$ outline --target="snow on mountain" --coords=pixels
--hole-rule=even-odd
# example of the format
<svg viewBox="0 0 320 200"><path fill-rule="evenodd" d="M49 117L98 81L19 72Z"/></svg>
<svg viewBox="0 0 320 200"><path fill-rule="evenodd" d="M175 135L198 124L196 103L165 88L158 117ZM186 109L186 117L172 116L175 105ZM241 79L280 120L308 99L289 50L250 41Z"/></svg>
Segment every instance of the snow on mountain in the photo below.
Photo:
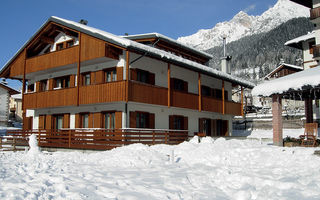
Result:
<svg viewBox="0 0 320 200"><path fill-rule="evenodd" d="M201 50L205 50L209 49L213 47L222 45L222 38L224 35L227 36L227 42L235 41L243 37L265 32L267 32L275 28L281 24L293 18L302 17L309 17L309 9L305 7L299 5L288 0L278 0L278 2L272 7L259 16L250 16L242 10L229 21L224 22L216 24L216 26L211 29L201 29L196 33L192 35L178 38L178 41L197 48Z"/></svg>

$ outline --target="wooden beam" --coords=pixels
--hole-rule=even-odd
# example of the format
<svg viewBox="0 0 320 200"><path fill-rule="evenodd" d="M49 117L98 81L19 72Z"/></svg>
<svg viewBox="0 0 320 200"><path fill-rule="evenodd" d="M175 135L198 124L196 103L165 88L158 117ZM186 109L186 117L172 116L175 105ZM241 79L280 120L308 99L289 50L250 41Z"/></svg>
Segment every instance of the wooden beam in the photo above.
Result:
<svg viewBox="0 0 320 200"><path fill-rule="evenodd" d="M78 55L77 70L77 106L79 106L80 98L80 73L81 57L81 48L82 44L81 35L83 34L79 33L79 46Z"/></svg>
<svg viewBox="0 0 320 200"><path fill-rule="evenodd" d="M22 90L22 114L23 122L25 122L26 116L26 111L24 107L25 107L24 98L25 91L26 81L26 47L24 50L24 59L23 74ZM23 129L25 126L25 124L23 124Z"/></svg>
<svg viewBox="0 0 320 200"><path fill-rule="evenodd" d="M225 89L224 80L222 80L222 114L225 114L225 93L224 95L225 91L224 93Z"/></svg>
<svg viewBox="0 0 320 200"><path fill-rule="evenodd" d="M168 64L167 74L168 88L168 106L170 109L171 103L171 67L169 62Z"/></svg>
<svg viewBox="0 0 320 200"><path fill-rule="evenodd" d="M202 108L202 99L201 84L201 75L199 71L198 74L198 104L199 112L201 112Z"/></svg>
<svg viewBox="0 0 320 200"><path fill-rule="evenodd" d="M126 96L125 94L126 98L126 102L130 101L129 100L129 73L130 75L129 71L130 57L129 50L126 50Z"/></svg>
<svg viewBox="0 0 320 200"><path fill-rule="evenodd" d="M244 116L244 109L243 111L244 107L243 109L244 101L243 97L244 93L242 85L241 88L241 116Z"/></svg>
<svg viewBox="0 0 320 200"><path fill-rule="evenodd" d="M42 42L49 44L54 44L54 39L49 37L43 36L41 36L40 39Z"/></svg>

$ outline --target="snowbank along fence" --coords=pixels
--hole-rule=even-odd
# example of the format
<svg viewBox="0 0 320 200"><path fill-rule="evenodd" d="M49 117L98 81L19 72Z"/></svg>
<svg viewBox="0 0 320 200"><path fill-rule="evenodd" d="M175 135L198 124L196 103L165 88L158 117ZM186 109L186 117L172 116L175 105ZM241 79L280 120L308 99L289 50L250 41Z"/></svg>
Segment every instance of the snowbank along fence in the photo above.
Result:
<svg viewBox="0 0 320 200"><path fill-rule="evenodd" d="M163 144L178 144L188 139L188 132L184 131L174 130L175 131L167 130L133 129L102 130L83 130L85 129L77 130L78 129L73 130L69 129L70 130L20 130L8 131L7 135L12 138L15 138L15 141L19 141L20 146L22 144L28 145L28 137L32 134L37 134L38 144L40 147L59 148L81 149L96 150L107 150L122 146L136 143L140 143L148 145Z"/></svg>

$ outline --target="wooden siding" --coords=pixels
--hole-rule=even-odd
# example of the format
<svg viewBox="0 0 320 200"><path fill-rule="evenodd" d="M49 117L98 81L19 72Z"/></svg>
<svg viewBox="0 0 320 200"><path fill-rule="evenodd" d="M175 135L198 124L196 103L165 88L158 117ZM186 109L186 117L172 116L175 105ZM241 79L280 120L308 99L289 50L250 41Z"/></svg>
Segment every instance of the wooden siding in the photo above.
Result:
<svg viewBox="0 0 320 200"><path fill-rule="evenodd" d="M116 67L117 76L117 80L120 81L120 80L124 80L123 75L123 69L125 68L121 67Z"/></svg>
<svg viewBox="0 0 320 200"><path fill-rule="evenodd" d="M237 116L241 116L241 103L238 103L227 101L225 103L226 114L229 114Z"/></svg>
<svg viewBox="0 0 320 200"><path fill-rule="evenodd" d="M79 47L80 46L75 46L69 48L57 51L56 51L42 55L30 58L26 60L26 73L29 73L54 68L71 64L76 63L78 58L77 54Z"/></svg>
<svg viewBox="0 0 320 200"><path fill-rule="evenodd" d="M222 111L222 100L217 99L208 97L202 97L202 109L206 111L222 113L223 109Z"/></svg>
<svg viewBox="0 0 320 200"><path fill-rule="evenodd" d="M9 66L10 72L9 76L10 78L12 77L19 76L23 76L24 67L25 57L25 51L22 51L16 58Z"/></svg>
<svg viewBox="0 0 320 200"><path fill-rule="evenodd" d="M162 105L166 106L167 104L167 88L160 87L141 83L133 81L130 81L129 88L129 101L133 101L138 102L151 104Z"/></svg>
<svg viewBox="0 0 320 200"><path fill-rule="evenodd" d="M80 104L86 104L101 103L117 101L125 101L125 81L114 81L116 82L112 82L101 84L84 86L80 87L80 97L79 95L80 100Z"/></svg>
<svg viewBox="0 0 320 200"><path fill-rule="evenodd" d="M189 93L182 92L176 91L172 91L172 97L171 102L173 107L180 107L185 108L198 110L198 95Z"/></svg>
<svg viewBox="0 0 320 200"><path fill-rule="evenodd" d="M24 103L24 108L26 109L43 108L50 107L54 107L67 106L76 105L76 102L74 98L76 95L76 88L70 88L66 89L63 89L48 91L36 93L25 94L23 99Z"/></svg>
<svg viewBox="0 0 320 200"><path fill-rule="evenodd" d="M106 46L104 41L100 40L85 34L81 34L81 62L84 61L102 57L105 57L106 53L105 55Z"/></svg>

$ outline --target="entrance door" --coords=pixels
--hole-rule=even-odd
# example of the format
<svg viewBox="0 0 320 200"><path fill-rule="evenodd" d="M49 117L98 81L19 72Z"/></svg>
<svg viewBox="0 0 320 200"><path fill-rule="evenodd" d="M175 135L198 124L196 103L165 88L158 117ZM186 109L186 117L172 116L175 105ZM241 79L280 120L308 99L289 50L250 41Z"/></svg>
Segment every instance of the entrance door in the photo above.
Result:
<svg viewBox="0 0 320 200"><path fill-rule="evenodd" d="M228 136L228 120L216 120L217 130L217 136Z"/></svg>
<svg viewBox="0 0 320 200"><path fill-rule="evenodd" d="M211 132L212 128L211 120L209 119L203 118L199 118L199 132L201 133L205 133L207 137L208 136L212 136Z"/></svg>

